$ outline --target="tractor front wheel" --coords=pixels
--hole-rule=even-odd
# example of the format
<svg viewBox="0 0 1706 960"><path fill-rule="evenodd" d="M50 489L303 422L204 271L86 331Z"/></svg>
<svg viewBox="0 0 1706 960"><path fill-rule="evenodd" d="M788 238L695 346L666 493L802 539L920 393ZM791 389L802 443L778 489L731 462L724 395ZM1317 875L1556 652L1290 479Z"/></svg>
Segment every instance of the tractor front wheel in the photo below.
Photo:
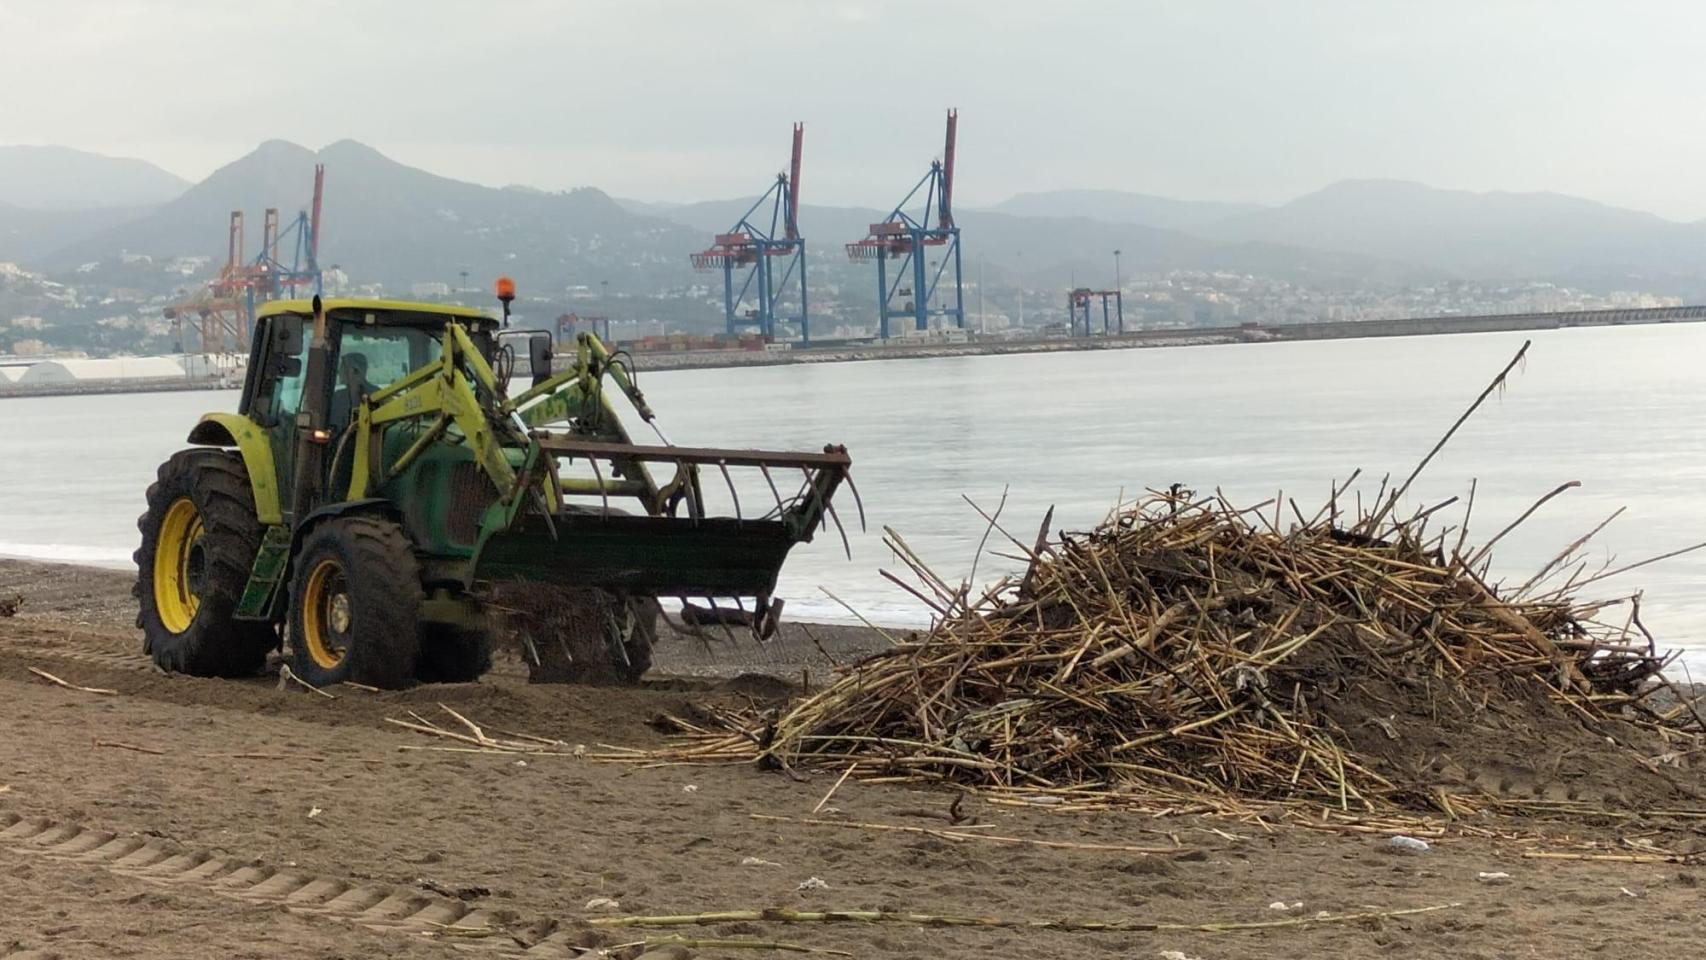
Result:
<svg viewBox="0 0 1706 960"><path fill-rule="evenodd" d="M315 526L307 535L297 555L292 579L289 634L292 670L301 678L316 687L351 681L389 689L406 687L415 683L420 654L419 615L422 598L419 567L408 539L398 524L372 515L334 518Z"/></svg>
<svg viewBox="0 0 1706 960"><path fill-rule="evenodd" d="M139 607L137 623L144 633L145 650L161 669L203 677L238 677L255 675L278 640L269 622L237 620L234 616L263 536L256 514L250 480L241 458L233 452L206 448L181 451L162 464L146 493L147 510L139 519L141 543L134 556L139 571L134 591Z"/></svg>

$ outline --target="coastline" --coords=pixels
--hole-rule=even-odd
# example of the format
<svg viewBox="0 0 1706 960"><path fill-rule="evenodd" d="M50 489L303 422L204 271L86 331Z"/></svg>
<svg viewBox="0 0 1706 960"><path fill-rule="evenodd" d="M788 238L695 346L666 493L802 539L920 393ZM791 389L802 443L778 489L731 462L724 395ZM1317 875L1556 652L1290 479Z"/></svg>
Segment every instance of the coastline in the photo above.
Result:
<svg viewBox="0 0 1706 960"><path fill-rule="evenodd" d="M892 343L864 342L774 351L650 351L634 355L641 372L869 361L1215 345L1418 336L1706 322L1706 306L1455 317L1411 318L1393 320L1327 321L1268 326L1246 325L1137 331L1109 336L977 340L961 343Z"/></svg>
<svg viewBox="0 0 1706 960"><path fill-rule="evenodd" d="M1325 321L1267 326L1248 325L1149 330L1095 337L1030 337L1010 339L979 339L956 343L856 341L834 345L763 351L732 350L648 351L632 354L641 372L760 367L790 365L1174 347L1396 337L1706 322L1706 306L1675 307L1362 321ZM163 392L229 389L230 385L217 378L175 379L136 382L100 381L32 386L0 385L0 400L11 398Z"/></svg>

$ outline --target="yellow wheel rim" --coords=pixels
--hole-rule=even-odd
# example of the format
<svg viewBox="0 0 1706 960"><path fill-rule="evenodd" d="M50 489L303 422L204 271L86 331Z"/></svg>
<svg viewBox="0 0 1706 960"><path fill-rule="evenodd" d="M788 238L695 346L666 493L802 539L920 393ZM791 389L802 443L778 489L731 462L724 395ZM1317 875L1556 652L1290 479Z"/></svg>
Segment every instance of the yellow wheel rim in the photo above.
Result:
<svg viewBox="0 0 1706 960"><path fill-rule="evenodd" d="M303 637L308 657L322 669L335 669L346 659L348 651L348 636L352 619L347 587L340 562L332 559L320 560L309 573L300 603Z"/></svg>
<svg viewBox="0 0 1706 960"><path fill-rule="evenodd" d="M182 497L172 503L161 523L155 546L153 569L153 588L156 612L163 626L172 633L181 633L189 628L199 608L199 594L205 561L199 548L205 526L191 498Z"/></svg>

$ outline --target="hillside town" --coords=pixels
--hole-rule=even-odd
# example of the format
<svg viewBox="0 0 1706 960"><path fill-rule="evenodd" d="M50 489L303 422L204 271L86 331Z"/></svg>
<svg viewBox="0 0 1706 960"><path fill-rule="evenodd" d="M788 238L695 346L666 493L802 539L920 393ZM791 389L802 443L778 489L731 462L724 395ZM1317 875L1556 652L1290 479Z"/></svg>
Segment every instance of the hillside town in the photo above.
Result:
<svg viewBox="0 0 1706 960"><path fill-rule="evenodd" d="M164 314L195 285L212 278L212 257L188 254L159 261L145 255L121 255L112 262L87 262L66 275L30 270L15 263L0 262L0 386L49 382L67 375L61 367L46 367L25 379L23 372L40 360L180 356L176 369L140 364L65 368L125 378L204 377L219 361L182 359L195 353L194 333ZM1596 293L1542 281L1502 283L1447 282L1414 286L1323 289L1276 278L1224 271L1180 271L1126 277L1120 287L1127 330L1180 330L1248 324L1273 325L1677 306L1683 298L1636 291ZM517 314L525 323L551 326L567 338L580 329L594 329L618 344L687 337L705 340L718 329L721 291L701 283L642 292L614 292L579 283L554 291L532 291L518 303ZM1008 279L982 287L974 280L966 285L968 337L1007 339L1067 337L1066 290L1035 287ZM833 341L873 340L877 335L868 290L842 283L825 283L813 303L818 338ZM428 302L485 304L485 289L436 281L416 282L400 292L333 268L325 272L324 289L328 296L401 296Z"/></svg>
<svg viewBox="0 0 1706 960"><path fill-rule="evenodd" d="M404 165L363 144L342 140L318 151L270 140L201 183L184 185L161 171L144 193L95 209L25 209L26 194L0 194L0 391L64 388L63 382L220 383L245 357L257 302L309 293L488 306L490 284L500 272L516 278L515 324L553 332L560 342L587 330L632 352L779 351L844 344L873 349L930 343L1003 344L1120 334L1675 307L1701 292L1691 267L1701 240L1694 226L1646 216L1647 244L1665 255L1626 264L1604 244L1600 221L1626 220L1630 212L1572 201L1570 222L1553 196L1532 194L1515 213L1478 195L1394 182L1346 181L1277 207L1175 201L1110 191L1026 194L988 207L963 207L926 230L902 210L793 207L786 174L765 198L669 206L618 200L590 186L559 192L479 186ZM1458 240L1346 213L1420 202L1455 205L1467 216L1501 217L1488 229L1513 241ZM71 151L59 161L130 171L137 163ZM759 209L775 196L774 223L787 211L787 236L767 239ZM924 182L945 199L953 169L936 162ZM807 236L853 237L868 230L865 240L817 245L808 262ZM172 364L65 364L119 358L176 358ZM793 176L798 176L803 129L795 127ZM947 136L951 152L957 114L948 111ZM325 187L328 229L318 227Z"/></svg>

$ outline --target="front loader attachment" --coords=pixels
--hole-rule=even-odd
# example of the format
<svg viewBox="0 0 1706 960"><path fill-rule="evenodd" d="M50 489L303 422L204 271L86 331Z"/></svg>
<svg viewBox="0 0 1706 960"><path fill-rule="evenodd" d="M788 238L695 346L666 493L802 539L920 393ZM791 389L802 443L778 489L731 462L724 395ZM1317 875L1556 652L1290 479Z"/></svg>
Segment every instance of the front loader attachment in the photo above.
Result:
<svg viewBox="0 0 1706 960"><path fill-rule="evenodd" d="M846 547L846 535L830 501L844 481L850 487L850 459L843 447L826 447L821 454L642 445L535 432L538 449L563 466L579 464L594 473L591 481L560 480L564 493L576 499L555 513L522 512L506 530L494 532L480 547L473 574L480 580L537 582L577 588L594 587L624 595L733 601L739 611L747 610L744 598L752 598L755 626L772 608L769 601L787 553L797 543L810 541L817 529L834 522ZM734 516L710 515L702 476L727 490ZM643 464L675 465L675 479L661 487L641 481ZM645 514L628 513L611 503L624 496L639 500ZM747 495L744 505L735 471L746 474ZM755 490L765 492L755 509Z"/></svg>
<svg viewBox="0 0 1706 960"><path fill-rule="evenodd" d="M684 518L576 513L558 517L553 527L531 516L511 530L491 537L479 559L477 577L492 580L515 579L574 587L597 587L626 594L685 597L762 597L771 593L786 555L796 541L780 521L742 521L718 517L695 521Z"/></svg>

